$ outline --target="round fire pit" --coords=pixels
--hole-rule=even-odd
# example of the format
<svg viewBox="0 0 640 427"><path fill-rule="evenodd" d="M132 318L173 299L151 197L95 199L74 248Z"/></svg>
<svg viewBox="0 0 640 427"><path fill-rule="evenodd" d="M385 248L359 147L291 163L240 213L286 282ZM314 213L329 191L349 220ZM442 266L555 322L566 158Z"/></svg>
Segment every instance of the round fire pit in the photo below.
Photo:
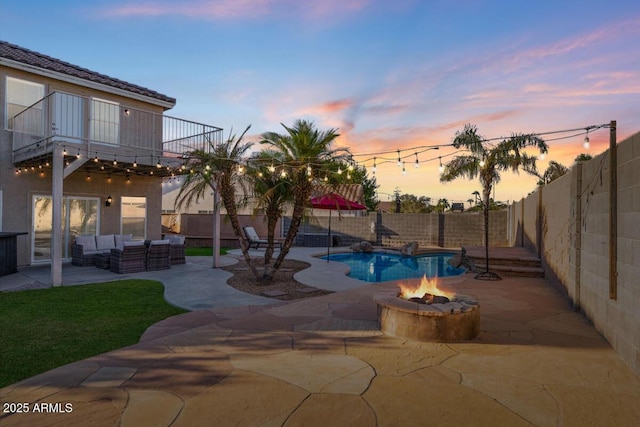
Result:
<svg viewBox="0 0 640 427"><path fill-rule="evenodd" d="M392 336L427 342L452 342L475 339L478 335L480 330L480 313L478 301L469 296L461 295L456 295L451 298L445 298L448 302L440 302L412 301L399 297L398 292L385 292L376 295L374 299L378 306L378 324L383 333Z"/></svg>

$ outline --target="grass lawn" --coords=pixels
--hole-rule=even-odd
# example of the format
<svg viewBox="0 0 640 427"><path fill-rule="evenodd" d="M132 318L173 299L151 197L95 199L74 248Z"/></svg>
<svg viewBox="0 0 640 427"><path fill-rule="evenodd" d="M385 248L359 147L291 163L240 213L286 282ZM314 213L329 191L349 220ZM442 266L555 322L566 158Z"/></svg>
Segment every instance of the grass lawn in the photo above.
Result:
<svg viewBox="0 0 640 427"><path fill-rule="evenodd" d="M193 248L185 248L185 252L186 256L213 256L213 247L195 247ZM226 248L222 247L220 250L220 255L226 255L230 248Z"/></svg>
<svg viewBox="0 0 640 427"><path fill-rule="evenodd" d="M165 318L186 312L167 303L163 298L164 287L160 282L148 280L122 280L112 282L69 287L60 287L38 290L0 293L0 306L2 310L0 317L0 387L5 386L65 364L137 343L144 332L149 326Z"/></svg>

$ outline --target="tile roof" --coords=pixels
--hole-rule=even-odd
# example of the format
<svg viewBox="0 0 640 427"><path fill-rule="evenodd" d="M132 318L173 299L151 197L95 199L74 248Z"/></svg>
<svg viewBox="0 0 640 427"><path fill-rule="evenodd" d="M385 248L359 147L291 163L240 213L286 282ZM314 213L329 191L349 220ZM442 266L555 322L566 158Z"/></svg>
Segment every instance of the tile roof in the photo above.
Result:
<svg viewBox="0 0 640 427"><path fill-rule="evenodd" d="M95 72L18 46L0 40L0 58L4 58L24 64L51 71L86 80L155 99L172 104L176 104L176 99L159 93L150 89L130 83Z"/></svg>

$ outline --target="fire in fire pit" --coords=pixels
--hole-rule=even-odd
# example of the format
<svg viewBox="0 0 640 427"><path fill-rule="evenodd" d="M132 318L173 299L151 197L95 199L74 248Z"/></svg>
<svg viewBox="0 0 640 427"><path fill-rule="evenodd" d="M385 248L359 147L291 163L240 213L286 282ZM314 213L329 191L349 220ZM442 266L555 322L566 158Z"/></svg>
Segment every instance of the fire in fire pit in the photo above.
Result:
<svg viewBox="0 0 640 427"><path fill-rule="evenodd" d="M377 294L374 298L378 306L378 320L381 331L388 335L422 341L451 342L474 339L479 333L480 312L477 300L470 296L462 295L438 288L438 278L431 279L423 278L419 285L405 284L399 284L400 292L385 291Z"/></svg>
<svg viewBox="0 0 640 427"><path fill-rule="evenodd" d="M397 297L422 304L444 304L449 302L455 300L455 294L438 288L437 278L430 280L424 275L419 286L415 287L402 283L399 285L400 291Z"/></svg>

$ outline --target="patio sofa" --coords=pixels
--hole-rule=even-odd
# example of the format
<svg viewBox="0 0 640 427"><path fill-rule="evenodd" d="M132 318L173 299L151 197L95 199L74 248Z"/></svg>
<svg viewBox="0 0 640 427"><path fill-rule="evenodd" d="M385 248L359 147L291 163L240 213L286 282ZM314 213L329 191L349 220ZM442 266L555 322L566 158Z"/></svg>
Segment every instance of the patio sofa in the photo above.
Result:
<svg viewBox="0 0 640 427"><path fill-rule="evenodd" d="M95 266L95 255L101 253L110 253L110 250L122 245L122 243L132 241L132 234L122 235L109 234L107 235L82 235L76 236L75 240L71 247L72 251L72 265L79 266Z"/></svg>

